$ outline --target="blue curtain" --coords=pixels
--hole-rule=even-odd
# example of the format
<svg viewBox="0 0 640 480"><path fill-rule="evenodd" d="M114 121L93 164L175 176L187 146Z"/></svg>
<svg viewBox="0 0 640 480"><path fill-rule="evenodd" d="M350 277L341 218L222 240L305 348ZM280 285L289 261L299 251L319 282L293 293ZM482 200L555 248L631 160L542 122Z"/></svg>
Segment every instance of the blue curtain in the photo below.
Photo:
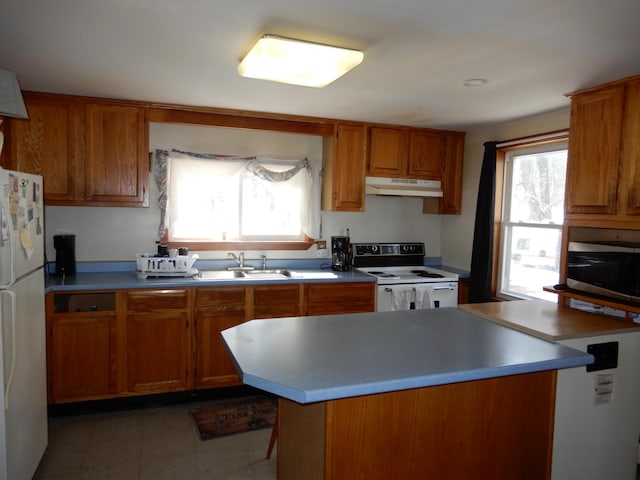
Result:
<svg viewBox="0 0 640 480"><path fill-rule="evenodd" d="M496 176L496 163L497 141L483 143L485 148L478 192L471 264L470 277L469 303L491 302L491 282L493 273L492 268L494 233L493 227L495 204Z"/></svg>

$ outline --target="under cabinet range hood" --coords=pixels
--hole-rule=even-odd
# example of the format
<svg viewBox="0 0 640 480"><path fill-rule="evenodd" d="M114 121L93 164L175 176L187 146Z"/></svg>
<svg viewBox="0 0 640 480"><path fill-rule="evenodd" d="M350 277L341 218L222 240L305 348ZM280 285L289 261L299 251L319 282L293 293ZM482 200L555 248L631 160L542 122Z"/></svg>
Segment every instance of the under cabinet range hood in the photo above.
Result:
<svg viewBox="0 0 640 480"><path fill-rule="evenodd" d="M425 180L401 178L393 178L371 177L366 176L365 179L365 194L396 196L427 197L442 197L443 194L440 180Z"/></svg>

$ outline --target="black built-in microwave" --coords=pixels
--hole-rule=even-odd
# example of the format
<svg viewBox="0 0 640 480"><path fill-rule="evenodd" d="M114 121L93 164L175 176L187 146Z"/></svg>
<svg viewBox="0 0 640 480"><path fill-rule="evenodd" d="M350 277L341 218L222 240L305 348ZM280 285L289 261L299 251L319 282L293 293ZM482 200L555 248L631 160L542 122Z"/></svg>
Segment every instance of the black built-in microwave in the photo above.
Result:
<svg viewBox="0 0 640 480"><path fill-rule="evenodd" d="M625 242L568 242L567 286L571 289L636 303L640 303L640 244Z"/></svg>

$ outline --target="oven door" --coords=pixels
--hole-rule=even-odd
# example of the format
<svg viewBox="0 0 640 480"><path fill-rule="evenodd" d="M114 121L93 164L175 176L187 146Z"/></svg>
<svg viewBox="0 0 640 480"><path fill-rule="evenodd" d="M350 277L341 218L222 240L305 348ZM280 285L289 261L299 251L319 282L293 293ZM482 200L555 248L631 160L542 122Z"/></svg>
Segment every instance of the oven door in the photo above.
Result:
<svg viewBox="0 0 640 480"><path fill-rule="evenodd" d="M458 286L457 282L443 282L441 283L407 284L385 285L378 285L377 289L376 306L376 311L398 311L403 310L436 308L453 307L457 306L458 290Z"/></svg>

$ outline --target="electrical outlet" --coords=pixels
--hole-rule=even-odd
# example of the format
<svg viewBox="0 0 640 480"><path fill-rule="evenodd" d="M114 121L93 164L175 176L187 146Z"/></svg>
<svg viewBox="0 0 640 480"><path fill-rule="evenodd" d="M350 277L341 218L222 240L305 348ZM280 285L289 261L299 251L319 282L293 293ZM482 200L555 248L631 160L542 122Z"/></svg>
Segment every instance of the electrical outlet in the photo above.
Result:
<svg viewBox="0 0 640 480"><path fill-rule="evenodd" d="M327 248L327 242L324 240L320 240L316 242L317 244L317 248L318 250L322 250Z"/></svg>

